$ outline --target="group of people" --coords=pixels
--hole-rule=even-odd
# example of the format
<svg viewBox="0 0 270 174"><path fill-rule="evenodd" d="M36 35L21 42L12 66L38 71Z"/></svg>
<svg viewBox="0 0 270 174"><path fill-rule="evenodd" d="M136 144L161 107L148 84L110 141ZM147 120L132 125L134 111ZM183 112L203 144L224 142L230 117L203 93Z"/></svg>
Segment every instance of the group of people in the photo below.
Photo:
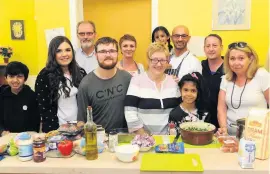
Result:
<svg viewBox="0 0 270 174"><path fill-rule="evenodd" d="M152 35L152 41L147 50L148 68L144 69L143 65L135 61L134 54L138 43L133 35L126 34L120 38L119 43L111 37L103 37L96 40L96 28L94 23L90 21L82 21L77 24L77 35L81 46L76 51L67 37L57 36L50 42L48 50L48 57L46 65L38 74L35 85L35 91L25 84L29 71L26 65L20 62L11 62L7 65L5 75L8 85L1 88L0 101L0 135L4 135L10 132L39 131L41 125L42 132L47 132L58 129L60 125L76 120L83 125L87 120L86 107L92 105L94 122L103 126L107 132L115 128L128 128L130 132L141 134L168 134L168 123L174 124L176 129L182 122L195 121L203 121L213 123L217 128L217 134L235 134L235 128L229 125L235 123L237 119L242 118L248 115L248 107L260 107L267 108L269 103L269 73L258 65L258 57L255 51L247 42L236 42L229 45L224 58L221 54L223 49L222 38L216 34L211 34L206 37L204 43L204 49L207 59L201 62L188 50L187 45L191 37L188 28L182 25L176 26L170 34L166 28L161 26L154 29ZM118 61L118 51L122 53L122 59Z"/></svg>

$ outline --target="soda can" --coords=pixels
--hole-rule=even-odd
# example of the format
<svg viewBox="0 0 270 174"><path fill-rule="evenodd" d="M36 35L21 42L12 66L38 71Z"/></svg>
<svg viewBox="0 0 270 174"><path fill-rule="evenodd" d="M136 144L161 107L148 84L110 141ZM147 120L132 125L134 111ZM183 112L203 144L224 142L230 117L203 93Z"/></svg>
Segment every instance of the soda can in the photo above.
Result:
<svg viewBox="0 0 270 174"><path fill-rule="evenodd" d="M239 165L242 167L240 168L248 169L252 169L254 168L255 156L256 148L255 141L246 140L245 138L241 138L239 145L239 149L238 153Z"/></svg>

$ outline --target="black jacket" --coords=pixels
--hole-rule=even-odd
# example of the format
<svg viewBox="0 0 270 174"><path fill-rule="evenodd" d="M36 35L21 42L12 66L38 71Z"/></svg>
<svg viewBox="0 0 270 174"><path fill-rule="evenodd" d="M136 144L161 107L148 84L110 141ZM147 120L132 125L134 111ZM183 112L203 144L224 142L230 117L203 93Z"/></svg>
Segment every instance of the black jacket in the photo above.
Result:
<svg viewBox="0 0 270 174"><path fill-rule="evenodd" d="M8 87L8 85L3 85L1 86L0 87L0 95L4 90L4 89Z"/></svg>
<svg viewBox="0 0 270 174"><path fill-rule="evenodd" d="M23 89L16 95L11 92L11 88L9 86L5 87L0 95L0 134L4 131L16 132L33 131L39 132L40 122L40 117L38 113L37 103L36 96L34 92L29 86L25 85L24 85Z"/></svg>
<svg viewBox="0 0 270 174"><path fill-rule="evenodd" d="M58 105L57 101L53 101L51 104L50 89L50 84L48 74L49 76L49 71L47 71L44 67L38 75L36 80L35 87L35 92L37 93L38 107L40 115L42 119L42 132L46 133L50 131L55 130L59 128L59 122L57 114L58 109ZM82 70L81 68L81 72L84 77L86 73L83 68Z"/></svg>
<svg viewBox="0 0 270 174"><path fill-rule="evenodd" d="M202 61L202 73L205 83L206 86L205 86L208 90L210 95L206 101L206 109L210 112L211 118L210 123L214 124L218 129L219 126L217 118L217 114L218 96L220 88L221 78L224 75L223 64L220 66L214 74L212 74L210 69L209 66L208 61L207 59Z"/></svg>

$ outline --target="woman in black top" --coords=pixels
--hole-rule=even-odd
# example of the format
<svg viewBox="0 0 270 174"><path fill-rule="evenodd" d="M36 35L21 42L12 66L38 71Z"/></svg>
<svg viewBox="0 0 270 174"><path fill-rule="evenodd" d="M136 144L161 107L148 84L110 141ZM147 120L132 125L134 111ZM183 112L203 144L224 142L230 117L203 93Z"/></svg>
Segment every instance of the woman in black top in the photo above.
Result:
<svg viewBox="0 0 270 174"><path fill-rule="evenodd" d="M79 84L86 73L83 69L79 67L76 61L73 47L69 39L63 36L57 36L50 42L46 67L42 69L40 73L38 74L35 86L35 90L37 94L38 106L41 118L42 118L42 132L48 132L59 128L58 109L58 100L62 95L66 98L70 98L71 88L75 87L78 88ZM67 78L68 75L71 78Z"/></svg>

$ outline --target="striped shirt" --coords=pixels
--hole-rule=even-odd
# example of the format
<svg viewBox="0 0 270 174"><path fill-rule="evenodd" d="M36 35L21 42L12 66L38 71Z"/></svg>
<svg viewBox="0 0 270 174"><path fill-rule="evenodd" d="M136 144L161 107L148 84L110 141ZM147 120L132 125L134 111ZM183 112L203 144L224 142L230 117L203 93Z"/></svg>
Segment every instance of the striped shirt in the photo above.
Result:
<svg viewBox="0 0 270 174"><path fill-rule="evenodd" d="M166 76L161 85L160 92L158 89L155 82L150 79L146 72L132 78L129 87L125 101L125 116L130 133L141 128L143 128L147 131L152 134L168 134L168 120L170 111L174 108L179 104L180 93L177 84L171 76L166 75Z"/></svg>

